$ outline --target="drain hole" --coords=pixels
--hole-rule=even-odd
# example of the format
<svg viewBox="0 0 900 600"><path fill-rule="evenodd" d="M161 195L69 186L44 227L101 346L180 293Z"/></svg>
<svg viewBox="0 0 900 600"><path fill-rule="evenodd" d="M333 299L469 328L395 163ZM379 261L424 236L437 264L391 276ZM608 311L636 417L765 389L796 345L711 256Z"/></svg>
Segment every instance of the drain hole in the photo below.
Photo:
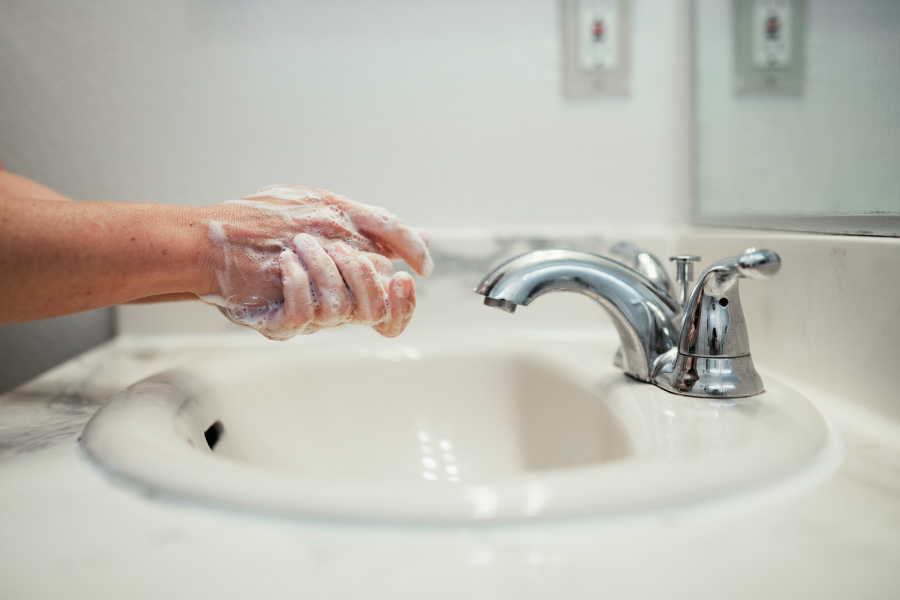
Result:
<svg viewBox="0 0 900 600"><path fill-rule="evenodd" d="M213 450L224 432L224 427L220 421L215 421L204 433L205 439L210 449Z"/></svg>

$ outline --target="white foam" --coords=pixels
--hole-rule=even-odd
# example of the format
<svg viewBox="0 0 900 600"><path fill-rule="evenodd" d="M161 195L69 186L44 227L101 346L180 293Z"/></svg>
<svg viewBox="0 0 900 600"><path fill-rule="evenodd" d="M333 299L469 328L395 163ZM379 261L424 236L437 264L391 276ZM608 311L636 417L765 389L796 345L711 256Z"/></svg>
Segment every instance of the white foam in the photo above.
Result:
<svg viewBox="0 0 900 600"><path fill-rule="evenodd" d="M273 339L288 339L295 335L315 331L320 327L314 322L295 330L284 325L284 301L279 299L275 301L256 296L237 296L236 292L247 288L247 279L257 277L247 273L248 262L257 268L260 281L277 273L283 286L290 275L281 271L278 258L285 251L294 251L293 239L301 232L317 238L324 244L336 237L352 248L363 251L377 251L378 244L356 230L352 217L344 210L344 206L353 206L352 214L386 224L396 217L386 210L342 199L325 191L285 185L265 187L244 199L230 201L225 203L246 210L265 212L257 221L259 231L250 234L246 240L228 234L246 236L239 223L232 224L216 221L209 223L209 239L223 252L221 266L216 272L219 293L202 296L203 301L217 306L226 317L239 324L250 327ZM324 301L330 301L334 311L339 310L338 290L330 289L324 292ZM313 285L310 294L313 302L318 308L320 297ZM427 253L423 269L427 274L433 267ZM353 321L352 312L338 322L328 323L334 325ZM386 319L390 318L389 300L385 299ZM329 201L335 199L349 203L336 205ZM283 203L271 201L266 198L287 201ZM301 266L308 272L306 265L300 260Z"/></svg>

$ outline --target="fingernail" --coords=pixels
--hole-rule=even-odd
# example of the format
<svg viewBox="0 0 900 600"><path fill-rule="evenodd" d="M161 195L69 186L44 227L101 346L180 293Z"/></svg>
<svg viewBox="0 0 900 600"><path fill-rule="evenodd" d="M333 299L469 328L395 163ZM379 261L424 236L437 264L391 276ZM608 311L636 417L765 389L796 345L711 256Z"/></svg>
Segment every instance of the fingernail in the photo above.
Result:
<svg viewBox="0 0 900 600"><path fill-rule="evenodd" d="M309 247L313 245L316 241L311 236L305 233L300 233L294 237L293 242L295 246L302 245Z"/></svg>
<svg viewBox="0 0 900 600"><path fill-rule="evenodd" d="M399 273L395 280L394 284L397 297L401 299L406 299L411 294L413 282L408 276L404 276Z"/></svg>
<svg viewBox="0 0 900 600"><path fill-rule="evenodd" d="M278 262L283 271L286 267L286 266L290 260L290 255L296 256L295 251L291 249L286 248L283 249L278 258Z"/></svg>
<svg viewBox="0 0 900 600"><path fill-rule="evenodd" d="M422 266L422 276L425 277L431 275L434 269L434 265L430 255L426 254L425 259Z"/></svg>

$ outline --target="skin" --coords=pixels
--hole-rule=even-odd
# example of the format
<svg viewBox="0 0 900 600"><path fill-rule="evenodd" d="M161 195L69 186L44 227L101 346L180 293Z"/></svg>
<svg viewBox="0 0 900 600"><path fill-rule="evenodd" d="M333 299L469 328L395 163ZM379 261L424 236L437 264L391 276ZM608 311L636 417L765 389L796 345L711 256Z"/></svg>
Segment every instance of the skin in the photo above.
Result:
<svg viewBox="0 0 900 600"><path fill-rule="evenodd" d="M195 207L119 202L70 201L50 188L0 169L0 281L4 281L4 293L0 298L0 324L47 318L130 302L150 302L201 298L217 304L226 317L276 340L348 323L367 325L389 338L401 334L415 310L415 286L407 273L393 273L391 259L404 259L419 275L426 276L432 269L425 232L412 229L390 213L324 191L292 186L265 188L243 200L206 207Z"/></svg>

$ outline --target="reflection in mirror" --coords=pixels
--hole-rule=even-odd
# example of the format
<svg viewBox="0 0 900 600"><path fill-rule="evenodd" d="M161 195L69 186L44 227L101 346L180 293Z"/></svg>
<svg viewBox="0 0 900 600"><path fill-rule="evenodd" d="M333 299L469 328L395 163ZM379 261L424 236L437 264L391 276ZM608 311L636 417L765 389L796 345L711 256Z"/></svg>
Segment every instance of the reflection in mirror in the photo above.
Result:
<svg viewBox="0 0 900 600"><path fill-rule="evenodd" d="M900 3L896 0L731 0L694 0L694 96L695 220L699 223L857 234L900 236Z"/></svg>

